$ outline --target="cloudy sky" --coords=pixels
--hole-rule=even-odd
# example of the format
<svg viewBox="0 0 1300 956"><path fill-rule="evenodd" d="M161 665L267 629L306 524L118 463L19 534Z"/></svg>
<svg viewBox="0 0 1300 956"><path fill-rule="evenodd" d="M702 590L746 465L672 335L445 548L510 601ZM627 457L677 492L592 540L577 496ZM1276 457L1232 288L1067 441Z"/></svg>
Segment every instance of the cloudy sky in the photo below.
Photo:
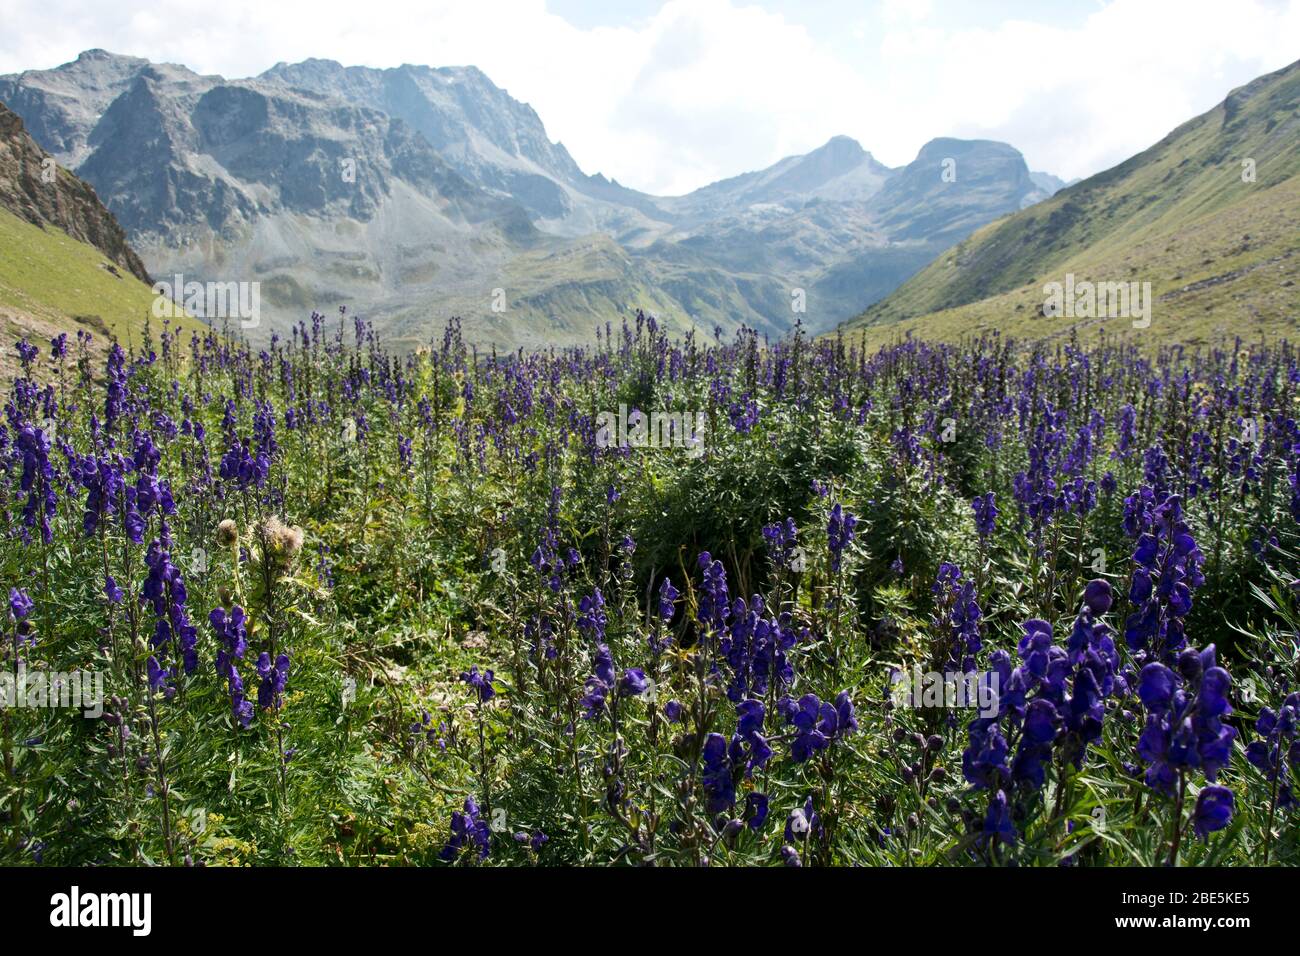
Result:
<svg viewBox="0 0 1300 956"><path fill-rule="evenodd" d="M1099 171L1150 145L1179 123L1219 102L1229 89L1300 58L1300 0L883 0L312 0L308 3L258 0L0 0L0 73L54 67L93 46L234 77L253 75L276 63L315 56L368 66L473 64L540 114L552 139L563 141L581 167L655 194L675 194L814 148L836 134L850 135L889 166L907 163L926 140L943 135L1000 139L1020 148L1031 166L1070 179Z"/></svg>

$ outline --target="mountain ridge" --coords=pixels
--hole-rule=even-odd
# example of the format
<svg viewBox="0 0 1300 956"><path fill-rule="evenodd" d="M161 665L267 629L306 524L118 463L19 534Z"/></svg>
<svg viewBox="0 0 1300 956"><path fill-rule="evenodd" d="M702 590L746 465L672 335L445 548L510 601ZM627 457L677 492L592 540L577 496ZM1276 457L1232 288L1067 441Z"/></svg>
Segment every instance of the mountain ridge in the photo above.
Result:
<svg viewBox="0 0 1300 956"><path fill-rule="evenodd" d="M564 309L656 307L669 327L749 327L780 335L798 318L820 330L862 310L971 229L1047 194L1012 147L983 141L961 147L973 166L996 169L981 188L977 178L929 198L925 216L888 183L940 178L924 148L913 163L890 170L849 137L837 136L811 151L677 197L654 197L582 170L561 143L551 141L538 114L473 67L349 67L324 58L277 64L256 77L230 80L94 49L57 68L0 77L0 100L20 104L62 158L97 185L154 272L264 281L273 325L293 320L295 310L355 301L412 337L431 312L453 311L495 344L586 336ZM503 317L494 310L499 289L521 314ZM798 316L791 306L797 290L804 290L809 312ZM350 162L354 180L338 174ZM588 296L573 293L589 281Z"/></svg>
<svg viewBox="0 0 1300 956"><path fill-rule="evenodd" d="M91 186L56 164L36 143L27 132L21 119L0 102L0 207L38 227L52 226L62 230L75 239L97 248L115 264L142 281L147 282L151 279L143 263L127 241L126 233L114 217L102 204Z"/></svg>
<svg viewBox="0 0 1300 956"><path fill-rule="evenodd" d="M1229 92L1217 106L1179 125L1156 143L1111 168L1068 186L1046 201L977 230L843 328L879 335L1003 327L1021 330L1042 301L1042 285L1072 272L1085 280L1151 282L1154 294L1169 312L1163 334L1176 335L1181 327L1204 336L1225 321L1253 329L1274 328L1293 321L1300 302L1294 290L1300 242L1293 224L1300 219L1300 65L1299 61ZM1059 322L1039 332L1056 334L1065 326Z"/></svg>

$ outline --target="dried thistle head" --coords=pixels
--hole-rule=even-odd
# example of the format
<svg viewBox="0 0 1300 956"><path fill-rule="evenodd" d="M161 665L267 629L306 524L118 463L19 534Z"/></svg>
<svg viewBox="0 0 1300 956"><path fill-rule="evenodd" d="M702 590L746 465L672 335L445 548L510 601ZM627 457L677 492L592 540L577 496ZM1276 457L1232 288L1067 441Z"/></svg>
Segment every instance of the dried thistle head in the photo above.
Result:
<svg viewBox="0 0 1300 956"><path fill-rule="evenodd" d="M239 532L237 523L231 519L224 519L218 524L215 536L218 546L225 549L233 549L239 542Z"/></svg>
<svg viewBox="0 0 1300 956"><path fill-rule="evenodd" d="M290 565L302 549L304 538L303 528L284 524L277 516L270 516L262 523L261 536L265 553L271 563L283 570Z"/></svg>

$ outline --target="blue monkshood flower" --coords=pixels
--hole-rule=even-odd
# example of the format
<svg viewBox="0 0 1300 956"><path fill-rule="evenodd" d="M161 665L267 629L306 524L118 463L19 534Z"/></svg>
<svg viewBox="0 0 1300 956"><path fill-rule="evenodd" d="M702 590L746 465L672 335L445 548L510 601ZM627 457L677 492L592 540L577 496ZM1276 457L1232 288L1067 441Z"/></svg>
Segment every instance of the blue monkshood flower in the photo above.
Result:
<svg viewBox="0 0 1300 956"><path fill-rule="evenodd" d="M228 689L231 701L232 715L241 727L248 728L251 724L255 712L252 703L247 700L243 680L233 662L228 665L227 673Z"/></svg>
<svg viewBox="0 0 1300 956"><path fill-rule="evenodd" d="M110 603L117 604L121 603L124 598L124 593L118 585L112 575L105 575L104 593L106 598Z"/></svg>
<svg viewBox="0 0 1300 956"><path fill-rule="evenodd" d="M858 727L854 713L854 707L846 692L840 692L834 704L823 702L814 694L806 694L796 702L786 697L777 706L787 722L795 727L796 734L791 751L792 760L796 763L803 762L816 753L826 749L835 738L854 732Z"/></svg>
<svg viewBox="0 0 1300 956"><path fill-rule="evenodd" d="M982 612L978 603L974 583L964 577L956 565L944 562L940 567L937 579L931 590L936 596L936 625L948 638L945 668L966 673L975 669L975 656L983 647L980 631Z"/></svg>
<svg viewBox="0 0 1300 956"><path fill-rule="evenodd" d="M579 614L577 618L578 627L585 635L598 643L604 643L607 623L607 615L605 609L605 602L601 591L597 587L591 595L582 597L579 603Z"/></svg>
<svg viewBox="0 0 1300 956"><path fill-rule="evenodd" d="M767 795L759 792L752 792L746 795L745 813L744 818L747 825L752 831L757 832L761 829L767 817L769 808L769 801Z"/></svg>
<svg viewBox="0 0 1300 956"><path fill-rule="evenodd" d="M684 707L680 701L674 699L668 701L664 708L664 714L667 720L672 723L678 723L683 719L684 713Z"/></svg>
<svg viewBox="0 0 1300 956"><path fill-rule="evenodd" d="M642 668L630 668L625 670L619 681L618 689L620 696L629 697L641 696L648 689L648 680Z"/></svg>
<svg viewBox="0 0 1300 956"><path fill-rule="evenodd" d="M1235 807L1235 797L1233 791L1225 787L1217 785L1208 785L1199 792L1192 819L1195 833L1204 840L1210 833L1223 829L1230 824Z"/></svg>
<svg viewBox="0 0 1300 956"><path fill-rule="evenodd" d="M518 844L527 844L530 849L533 853L539 852L544 845L549 839L547 835L541 830L536 830L532 833L521 831L513 834L514 841Z"/></svg>
<svg viewBox="0 0 1300 956"><path fill-rule="evenodd" d="M24 541L30 528L39 528L43 543L50 544L53 540L53 532L50 522L57 512L57 500L55 475L49 458L50 440L41 429L28 425L23 425L17 429L13 444L14 455L21 467L18 489L27 496L22 515Z"/></svg>
<svg viewBox="0 0 1300 956"><path fill-rule="evenodd" d="M727 626L722 632L719 649L731 672L727 690L728 697L735 703L750 695L764 696L773 680L780 686L789 685L795 676L787 654L807 632L796 632L790 612L782 612L775 620L768 616L762 598L756 595L747 603L738 599L733 603Z"/></svg>
<svg viewBox="0 0 1300 956"><path fill-rule="evenodd" d="M1122 684L1116 674L1120 661L1109 627L1093 621L1090 610L1082 608L1065 649L1054 644L1051 625L1035 618L1025 622L1018 650L1022 663L1012 670L1009 655L999 649L989 657L991 679L997 677L998 714L994 717L981 716L970 722L968 746L963 754L963 775L970 785L995 795L989 807L990 819L997 826L984 834L1009 840L1015 837L1005 801L1021 792L1036 792L1042 788L1055 753L1080 768L1091 744L1100 740L1106 700Z"/></svg>
<svg viewBox="0 0 1300 956"><path fill-rule="evenodd" d="M265 485L271 466L270 456L263 450L259 449L255 456L242 441L236 439L223 456L219 468L219 474L222 479L233 484L235 488L244 491L261 488Z"/></svg>
<svg viewBox="0 0 1300 956"><path fill-rule="evenodd" d="M1288 810L1300 805L1293 787L1296 775L1300 770L1300 744L1297 740L1300 729L1300 692L1292 692L1277 711L1265 706L1261 710L1254 727L1261 739L1253 741L1246 748L1246 759L1264 774L1266 780L1276 788L1277 806Z"/></svg>
<svg viewBox="0 0 1300 956"><path fill-rule="evenodd" d="M844 510L840 504L837 503L832 507L827 527L828 535L828 545L831 556L831 567L833 571L840 572L842 563L842 556L845 549L855 538L854 530L858 520L854 515Z"/></svg>
<svg viewBox="0 0 1300 956"><path fill-rule="evenodd" d="M219 607L210 612L209 621L214 631L222 642L223 648L232 658L243 659L247 646L246 611L236 604L229 612Z"/></svg>
<svg viewBox="0 0 1300 956"><path fill-rule="evenodd" d="M181 660L185 673L192 673L198 666L197 643L197 632L190 622L186 606L187 592L183 577L160 540L155 540L149 546L145 560L149 570L140 594L141 603L149 602L155 614L155 630L151 645L156 649L170 643Z"/></svg>
<svg viewBox="0 0 1300 956"><path fill-rule="evenodd" d="M1113 593L1110 583L1103 579L1095 579L1088 582L1084 589L1083 602L1089 609L1094 617L1098 617L1106 613L1112 605L1113 599Z"/></svg>
<svg viewBox="0 0 1300 956"><path fill-rule="evenodd" d="M697 620L707 631L716 632L725 625L730 612L730 600L725 570L720 561L714 560L708 552L699 554L698 563L703 572L703 578L697 610Z"/></svg>
<svg viewBox="0 0 1300 956"><path fill-rule="evenodd" d="M680 596L680 592L673 586L669 578L665 577L658 591L658 601L657 614L659 618L666 622L671 620L675 612L675 603Z"/></svg>
<svg viewBox="0 0 1300 956"><path fill-rule="evenodd" d="M25 367L29 366L39 355L40 351L38 347L29 343L25 338L20 340L16 344L16 348L21 363Z"/></svg>
<svg viewBox="0 0 1300 956"><path fill-rule="evenodd" d="M151 655L146 661L148 683L152 693L162 692L167 699L174 695L176 689L170 683L170 670L162 667L155 656Z"/></svg>
<svg viewBox="0 0 1300 956"><path fill-rule="evenodd" d="M975 497L972 501L977 533L981 538L988 539L994 532L998 513L994 492L989 492L983 495Z"/></svg>
<svg viewBox="0 0 1300 956"><path fill-rule="evenodd" d="M116 422L125 410L127 400L129 396L127 375L125 369L126 354L115 341L110 349L106 367L106 376L108 383L105 399L104 414L106 431L113 433Z"/></svg>
<svg viewBox="0 0 1300 956"><path fill-rule="evenodd" d="M797 547L797 527L793 518L788 518L783 522L775 522L763 527L762 533L766 543L769 555L777 568L784 569L791 566L791 562Z"/></svg>
<svg viewBox="0 0 1300 956"><path fill-rule="evenodd" d="M243 659L247 648L246 612L236 604L229 613L223 608L214 609L209 616L209 622L221 642L214 665L218 674L226 678L233 716L244 728L250 725L254 715L253 705L246 698L244 683L238 671L237 662Z"/></svg>
<svg viewBox="0 0 1300 956"><path fill-rule="evenodd" d="M258 707L264 710L277 709L281 706L282 696L286 686L290 663L289 657L282 653L277 656L273 666L268 652L261 652L255 668L261 680L258 691Z"/></svg>
<svg viewBox="0 0 1300 956"><path fill-rule="evenodd" d="M754 733L761 733L763 729L765 710L762 702L751 698L743 701L737 705L737 713L738 719L737 732L743 736L747 736Z"/></svg>
<svg viewBox="0 0 1300 956"><path fill-rule="evenodd" d="M1172 796L1180 776L1199 768L1210 783L1216 782L1218 771L1228 763L1237 731L1221 719L1233 711L1228 700L1231 684L1229 673L1217 666L1214 644L1200 652L1188 649L1179 655L1177 672L1158 661L1147 664L1138 676L1137 693L1147 714L1146 722L1138 743L1138 754L1148 766L1145 776L1147 784L1159 792Z"/></svg>
<svg viewBox="0 0 1300 956"><path fill-rule="evenodd" d="M1180 496L1170 495L1149 510L1149 517L1140 518L1136 526L1139 531L1133 556L1134 566L1128 597L1136 609L1126 620L1125 640L1133 651L1169 661L1186 645L1183 620L1192 607L1192 592L1205 583L1201 568L1204 559L1182 518L1182 505Z"/></svg>
<svg viewBox="0 0 1300 956"><path fill-rule="evenodd" d="M756 699L748 699L737 705L737 730L731 741L731 754L733 761L739 766L743 761L746 775L751 774L753 770L766 764L773 752L763 734L765 715L764 705ZM848 718L852 720L852 705L848 704Z"/></svg>
<svg viewBox="0 0 1300 956"><path fill-rule="evenodd" d="M119 501L126 497L126 488L121 464L108 457L87 457L74 459L70 464L70 472L87 491L83 517L83 531L88 536L93 535L102 521L116 512ZM134 506L134 493L129 501Z"/></svg>
<svg viewBox="0 0 1300 956"><path fill-rule="evenodd" d="M480 702L487 702L495 697L494 678L494 671L486 668L481 674L477 665L473 665L468 672L463 672L459 679L469 685Z"/></svg>
<svg viewBox="0 0 1300 956"><path fill-rule="evenodd" d="M1011 845L1015 844L1017 837L1017 831L1012 820L1008 799L1004 790L998 790L991 794L980 837L985 846L998 841Z"/></svg>
<svg viewBox="0 0 1300 956"><path fill-rule="evenodd" d="M797 850L792 846L788 845L784 845L781 850L781 854L783 865L793 868L798 868L802 866L801 858Z"/></svg>
<svg viewBox="0 0 1300 956"><path fill-rule="evenodd" d="M593 675L585 682L585 693L578 703L584 708L586 720L595 720L605 713L608 696L615 682L616 671L611 652L607 645L599 644L593 662Z"/></svg>
<svg viewBox="0 0 1300 956"><path fill-rule="evenodd" d="M25 590L11 587L9 593L9 609L14 621L20 621L26 618L34 608L34 604Z"/></svg>
<svg viewBox="0 0 1300 956"><path fill-rule="evenodd" d="M816 837L822 833L822 825L820 817L814 809L813 799L810 795L803 806L795 808L788 817L784 831L784 838L787 843L803 842Z"/></svg>
<svg viewBox="0 0 1300 956"><path fill-rule="evenodd" d="M707 736L701 752L702 772L702 783L706 797L706 808L711 815L720 814L731 808L735 802L735 788L733 768L728 756L728 746L726 738L718 733L711 733Z"/></svg>
<svg viewBox="0 0 1300 956"><path fill-rule="evenodd" d="M490 826L481 817L480 809L475 799L471 796L466 798L463 811L453 811L451 820L450 837L439 855L440 861L449 862L456 860L464 848L473 845L477 851L477 858L482 861L488 857L490 849Z"/></svg>
<svg viewBox="0 0 1300 956"><path fill-rule="evenodd" d="M787 699L783 700L781 708L788 724L794 725L796 729L796 736L792 744L792 759L797 763L803 762L815 753L825 749L830 745L830 738L819 728L823 706L830 710L829 705L824 705L816 695L810 693L805 695L796 703Z"/></svg>

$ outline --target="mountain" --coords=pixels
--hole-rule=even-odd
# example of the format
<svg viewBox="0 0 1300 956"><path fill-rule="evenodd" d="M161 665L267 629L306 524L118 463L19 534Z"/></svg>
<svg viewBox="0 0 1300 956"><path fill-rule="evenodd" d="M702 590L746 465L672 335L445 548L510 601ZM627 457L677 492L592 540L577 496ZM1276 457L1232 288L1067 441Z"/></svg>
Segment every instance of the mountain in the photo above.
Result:
<svg viewBox="0 0 1300 956"><path fill-rule="evenodd" d="M1069 186L1043 202L986 226L952 248L845 328L867 330L874 339L912 331L953 336L994 327L1036 336L1060 334L1077 324L1133 331L1130 318L1040 318L1047 283L1056 282L1150 282L1152 295L1151 326L1140 334L1185 341L1204 341L1220 333L1232 336L1294 330L1300 299L1296 283L1300 263L1300 68L1300 61L1231 92L1220 105L1178 127L1156 144L1115 167Z"/></svg>
<svg viewBox="0 0 1300 956"><path fill-rule="evenodd" d="M659 200L658 205L680 229L693 222L701 223L739 214L752 207L819 198L861 202L877 193L892 171L878 162L853 139L837 135L820 147L807 154L788 157L763 170L746 173L705 186L685 196Z"/></svg>
<svg viewBox="0 0 1300 956"><path fill-rule="evenodd" d="M114 264L141 281L148 282L149 276L143 263L128 243L125 232L113 216L100 202L93 188L54 162L31 138L19 117L0 103L0 207L38 227L54 226L75 239L97 248Z"/></svg>
<svg viewBox="0 0 1300 956"><path fill-rule="evenodd" d="M424 342L442 319L461 314L469 335L504 347L585 340L592 326L637 306L655 311L669 329L749 327L781 335L799 316L810 329L827 329L887 294L946 247L993 218L1047 196L1051 179L1036 181L1015 149L998 143L936 140L901 170L883 166L851 138L834 137L818 149L677 197L655 197L581 170L562 144L550 140L539 116L473 67L350 67L322 59L277 65L256 78L233 80L92 49L64 66L0 77L0 98L26 119L35 139L95 187L154 273L204 280L260 282L266 323L249 334L264 335L312 309L353 302L404 344ZM940 191L938 160L956 154L962 171ZM801 289L808 309L801 317L791 309Z"/></svg>
<svg viewBox="0 0 1300 956"><path fill-rule="evenodd" d="M989 141L966 141L940 137L924 145L914 162L887 181L871 201L878 222L894 239L956 240L988 221L991 214L996 217L1047 198L1049 194L1038 187L1019 152L1005 144Z"/></svg>
<svg viewBox="0 0 1300 956"><path fill-rule="evenodd" d="M139 344L155 298L144 264L128 244L125 232L89 185L58 165L32 141L19 117L0 104L0 373L11 375L16 371L14 342L24 338L43 349L58 334L67 333L76 346L76 332L87 332L93 337L89 348L98 366L112 339ZM176 331L201 331L202 324L186 316L168 323ZM155 334L162 331L163 323L156 322Z"/></svg>

